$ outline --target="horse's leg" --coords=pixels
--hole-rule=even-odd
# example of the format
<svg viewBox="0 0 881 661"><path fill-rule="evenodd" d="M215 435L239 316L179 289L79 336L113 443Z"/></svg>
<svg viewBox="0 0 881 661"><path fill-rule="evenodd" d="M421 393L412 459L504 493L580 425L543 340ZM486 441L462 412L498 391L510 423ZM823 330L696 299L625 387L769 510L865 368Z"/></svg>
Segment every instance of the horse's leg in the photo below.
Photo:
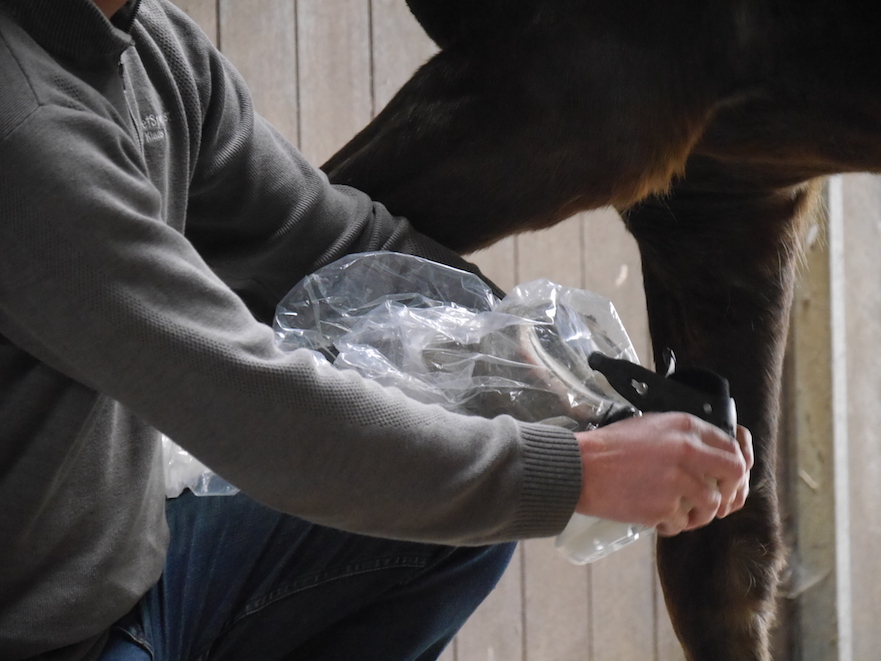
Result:
<svg viewBox="0 0 881 661"><path fill-rule="evenodd" d="M626 212L626 222L638 241L642 256L651 335L656 356L667 346L674 350L679 366L705 366L729 378L740 421L753 432L756 459L751 478L751 492L743 510L699 530L658 541L658 565L667 604L676 631L691 661L755 661L768 659L768 631L774 614L774 599L782 558L774 472L779 390L798 244L798 221L815 196L813 184L774 191L737 181L717 168L697 162L689 165L689 179L664 200L653 200Z"/></svg>
<svg viewBox="0 0 881 661"><path fill-rule="evenodd" d="M589 42L563 76L547 63L569 51L561 44L562 53L488 53L478 44L444 50L418 71L385 108L363 131L323 166L331 181L361 189L399 215L407 217L418 230L465 254L515 232L547 227L581 210L610 204L629 205L653 192L665 190L674 174L681 170L711 111L711 101L698 93L670 98L667 80L638 48L626 43L610 46L608 39L595 46ZM618 56L624 61L616 71L607 71L606 64Z"/></svg>

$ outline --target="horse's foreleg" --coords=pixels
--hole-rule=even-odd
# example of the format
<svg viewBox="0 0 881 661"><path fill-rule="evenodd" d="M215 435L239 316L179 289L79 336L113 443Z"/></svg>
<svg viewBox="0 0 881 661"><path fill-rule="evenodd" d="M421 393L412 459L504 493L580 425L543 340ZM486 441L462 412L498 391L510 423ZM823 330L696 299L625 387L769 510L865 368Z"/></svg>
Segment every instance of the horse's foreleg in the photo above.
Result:
<svg viewBox="0 0 881 661"><path fill-rule="evenodd" d="M751 493L743 510L702 529L658 541L658 564L667 603L675 629L691 661L755 661L768 659L768 631L773 618L775 594L782 558L774 472L779 390L797 250L797 222L814 196L812 186L782 190L763 190L758 187L727 183L726 176L697 164L689 167L690 183L678 186L670 198L648 202L626 213L627 224L638 240L642 256L651 334L656 357L666 347L673 348L680 366L705 366L729 378L740 421L753 432L756 461L751 477Z"/></svg>

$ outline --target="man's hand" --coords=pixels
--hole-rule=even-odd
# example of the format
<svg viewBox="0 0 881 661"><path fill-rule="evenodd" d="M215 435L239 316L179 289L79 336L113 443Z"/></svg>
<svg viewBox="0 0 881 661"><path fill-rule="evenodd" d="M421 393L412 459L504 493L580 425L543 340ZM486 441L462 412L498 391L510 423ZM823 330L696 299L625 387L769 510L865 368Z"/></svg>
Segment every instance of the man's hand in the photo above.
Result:
<svg viewBox="0 0 881 661"><path fill-rule="evenodd" d="M739 427L737 440L711 424L689 414L672 412L648 414L575 435L580 445L583 469L582 494L576 509L580 513L618 521L642 524L657 528L660 535L670 536L706 525L717 517L724 517L742 507L748 494L749 472L753 464L751 436L747 428Z"/></svg>

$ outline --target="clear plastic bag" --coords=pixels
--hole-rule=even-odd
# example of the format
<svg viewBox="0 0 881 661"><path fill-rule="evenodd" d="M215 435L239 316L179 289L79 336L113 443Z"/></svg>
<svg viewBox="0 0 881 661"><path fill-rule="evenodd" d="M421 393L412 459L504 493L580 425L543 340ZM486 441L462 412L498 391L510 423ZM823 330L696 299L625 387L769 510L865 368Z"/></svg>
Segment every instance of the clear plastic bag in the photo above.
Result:
<svg viewBox="0 0 881 661"><path fill-rule="evenodd" d="M609 384L603 375L589 367L588 356L596 350L610 357L638 362L634 348L611 302L597 294L540 280L522 284L500 301L477 275L413 256L387 252L351 254L304 278L279 304L273 324L279 346L284 350L309 349L324 355L340 369L354 369L366 378L400 390L420 402L438 404L454 412L489 417L506 413L522 421L555 424L577 431L589 429L636 412ZM595 560L637 539L642 527L575 514L556 544L569 559L578 564ZM183 450L172 444L167 446L166 469L169 498L188 487L200 495L232 493L237 491Z"/></svg>
<svg viewBox="0 0 881 661"><path fill-rule="evenodd" d="M589 367L587 357L596 350L612 357L636 361L636 354L611 302L595 294L539 280L518 286L501 302L477 275L408 255L381 252L350 255L305 278L279 303L274 325L279 345L286 349L307 348L322 352L340 368L354 369L365 377L400 390L421 402L439 404L452 411L492 417L504 413L526 422L553 422L577 430L592 428L632 407L611 387L603 376Z"/></svg>
<svg viewBox="0 0 881 661"><path fill-rule="evenodd" d="M163 435L162 440L163 460L165 480L166 498L176 498L188 487L196 496L220 496L237 494L239 490L208 468L185 450Z"/></svg>
<svg viewBox="0 0 881 661"><path fill-rule="evenodd" d="M325 354L337 367L353 369L365 377L400 390L421 402L438 404L452 411L488 417L506 413L522 421L558 424L573 430L589 429L636 411L588 363L589 354L597 350L611 357L638 362L634 348L611 302L593 293L539 280L520 285L501 301L478 276L412 256L384 252L349 255L301 281L279 304L274 325L279 345L287 349L308 348ZM571 561L578 564L594 561L636 540L645 527L575 514L557 540L557 548Z"/></svg>

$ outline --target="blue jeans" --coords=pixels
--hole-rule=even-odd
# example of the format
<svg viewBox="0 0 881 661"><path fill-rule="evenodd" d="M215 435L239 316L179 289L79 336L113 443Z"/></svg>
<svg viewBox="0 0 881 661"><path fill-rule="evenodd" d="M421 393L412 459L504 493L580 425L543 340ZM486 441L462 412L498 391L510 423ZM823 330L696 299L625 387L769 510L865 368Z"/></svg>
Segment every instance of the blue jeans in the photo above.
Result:
<svg viewBox="0 0 881 661"><path fill-rule="evenodd" d="M461 548L386 540L339 532L270 510L241 494L228 497L196 497L188 492L166 504L171 541L163 577L113 629L100 661L303 660L397 661L435 659L500 578L513 552L514 544L475 548Z"/></svg>

